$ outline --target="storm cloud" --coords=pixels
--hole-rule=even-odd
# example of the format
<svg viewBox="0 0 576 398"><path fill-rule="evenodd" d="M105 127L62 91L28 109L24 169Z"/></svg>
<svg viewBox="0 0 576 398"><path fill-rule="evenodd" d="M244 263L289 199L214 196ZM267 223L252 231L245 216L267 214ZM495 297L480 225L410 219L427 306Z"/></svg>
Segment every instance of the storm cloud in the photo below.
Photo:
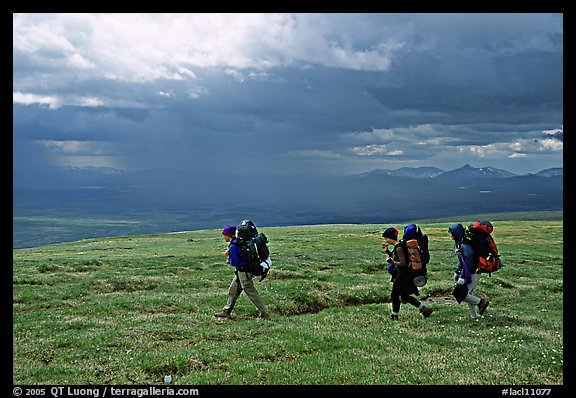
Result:
<svg viewBox="0 0 576 398"><path fill-rule="evenodd" d="M15 178L33 178L50 168L95 166L134 170L168 167L195 170L238 170L256 163L269 174L350 174L382 168L433 166L450 170L466 164L497 167L519 173L536 172L546 168L563 166L563 14L140 14L69 14L13 14L13 161Z"/></svg>

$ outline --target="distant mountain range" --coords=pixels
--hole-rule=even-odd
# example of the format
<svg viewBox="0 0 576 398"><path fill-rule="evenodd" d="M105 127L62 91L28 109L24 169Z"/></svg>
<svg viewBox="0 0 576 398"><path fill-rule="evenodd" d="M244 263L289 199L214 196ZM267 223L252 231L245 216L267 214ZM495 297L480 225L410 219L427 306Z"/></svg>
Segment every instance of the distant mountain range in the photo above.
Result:
<svg viewBox="0 0 576 398"><path fill-rule="evenodd" d="M563 176L563 168L550 168L541 171L535 174L535 175L544 177L548 177Z"/></svg>
<svg viewBox="0 0 576 398"><path fill-rule="evenodd" d="M169 169L158 169L129 173L113 169L81 168L63 170L57 176L45 176L43 186L32 186L14 176L13 209L15 220L25 220L28 215L61 215L107 219L117 218L143 221L127 223L121 233L127 234L211 228L251 218L259 225L286 225L336 223L393 223L413 219L455 216L464 214L520 211L559 210L563 209L563 168L546 169L534 174L519 175L491 167L476 168L466 165L457 169L446 171L433 167L401 168L393 170L376 169L370 172L344 176L260 176L247 173L243 176ZM26 224L14 225L15 239L25 239ZM161 214L161 222L147 223L144 219L157 218ZM98 231L99 236L107 235L109 229L102 227ZM115 226L115 235L120 230ZM93 230L85 233L97 233Z"/></svg>
<svg viewBox="0 0 576 398"><path fill-rule="evenodd" d="M58 169L55 173L43 175L40 183L41 187L66 187L97 183L103 186L123 184L139 185L149 183L154 183L154 180L179 180L183 183L188 180L201 177L201 173L194 171L187 171L179 169L152 169L134 172L128 172L118 169L107 167L99 167L89 166L87 167L65 167ZM551 168L542 170L534 174L530 173L519 175L506 170L489 167L476 168L467 164L459 168L447 171L436 167L403 167L395 169L375 169L371 171L344 177L379 177L383 176L428 179L434 179L445 182L464 182L472 179L487 178L507 178L532 175L544 177L563 177L563 168ZM27 180L22 181L15 175L14 182L14 188L31 188L38 185L38 181L32 183ZM210 173L210 180L219 173ZM283 178L285 177L266 176L262 178ZM222 173L222 177L230 175Z"/></svg>
<svg viewBox="0 0 576 398"><path fill-rule="evenodd" d="M519 176L519 175L505 170L489 167L476 168L467 164L459 168L448 171L433 167L405 167L394 169L376 169L366 173L357 174L360 176L373 175L381 175L405 177L420 178L436 178L447 181L452 180L463 180L481 178L505 178ZM546 177L559 176L563 176L563 168L549 168L536 173L535 175Z"/></svg>

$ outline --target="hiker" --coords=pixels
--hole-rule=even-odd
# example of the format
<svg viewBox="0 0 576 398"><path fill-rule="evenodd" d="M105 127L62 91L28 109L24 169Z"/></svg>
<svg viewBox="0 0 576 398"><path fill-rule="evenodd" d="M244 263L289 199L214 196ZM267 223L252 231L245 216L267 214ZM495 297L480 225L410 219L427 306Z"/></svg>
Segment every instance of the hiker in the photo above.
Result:
<svg viewBox="0 0 576 398"><path fill-rule="evenodd" d="M464 239L465 235L465 229L461 223L454 223L449 227L448 231L451 237L454 241L454 247L455 251L458 255L458 264L455 270L454 279L458 284L466 284L468 289L468 295L462 300L467 303L472 318L475 319L484 314L484 313L490 301L477 297L476 292L477 284L482 274L476 272L475 263L476 254L473 247L468 241Z"/></svg>
<svg viewBox="0 0 576 398"><path fill-rule="evenodd" d="M263 319L268 318L268 310L254 285L252 273L245 271L243 267L247 264L246 260L237 244L236 231L236 226L232 225L228 225L222 229L222 233L224 240L228 243L228 247L224 253L228 262L235 270L235 275L229 287L228 298L222 312L214 314L217 317L230 318L233 309L238 298L242 291L245 291L248 296L258 309L260 313L259 317Z"/></svg>
<svg viewBox="0 0 576 398"><path fill-rule="evenodd" d="M391 295L392 305L391 320L398 320L401 302L408 303L418 308L425 318L429 317L432 313L433 309L424 305L412 295L419 295L419 291L413 281L415 276L409 267L407 256L402 245L398 240L398 230L393 227L388 227L381 236L386 239L381 245L388 255L386 260L389 264L389 271L392 275L392 281L393 283ZM388 245L393 245L392 251L389 250Z"/></svg>

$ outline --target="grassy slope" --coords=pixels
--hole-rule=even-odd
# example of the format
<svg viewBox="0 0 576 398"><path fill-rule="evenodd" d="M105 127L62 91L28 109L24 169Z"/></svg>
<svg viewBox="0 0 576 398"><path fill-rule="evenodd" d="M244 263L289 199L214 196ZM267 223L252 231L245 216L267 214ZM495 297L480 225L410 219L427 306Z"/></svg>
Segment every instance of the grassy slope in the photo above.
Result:
<svg viewBox="0 0 576 398"><path fill-rule="evenodd" d="M380 248L382 225L333 225L260 228L269 238L274 263L272 275L256 285L271 311L271 321L256 321L257 310L244 294L239 298L232 320L215 319L213 314L224 306L232 272L223 259L225 244L217 230L98 239L13 251L13 380L15 384L151 384L160 382L164 375L172 375L175 384L470 384L563 384L563 220L495 221L495 237L505 261L505 268L490 277L484 276L479 285L479 294L492 301L483 319L471 320L465 305L457 305L451 295L454 261L446 222L420 224L431 239L430 281L421 291L421 297L436 309L431 318L423 319L414 307L402 305L400 322L389 322L390 280Z"/></svg>

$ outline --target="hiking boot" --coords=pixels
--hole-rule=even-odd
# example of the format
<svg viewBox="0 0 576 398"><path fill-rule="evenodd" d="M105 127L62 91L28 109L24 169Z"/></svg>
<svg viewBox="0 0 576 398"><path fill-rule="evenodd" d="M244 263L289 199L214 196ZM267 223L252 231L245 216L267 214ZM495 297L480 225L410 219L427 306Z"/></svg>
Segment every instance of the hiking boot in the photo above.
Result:
<svg viewBox="0 0 576 398"><path fill-rule="evenodd" d="M433 309L429 307L425 307L419 312L421 312L424 318L426 318L430 316L432 314L433 310Z"/></svg>
<svg viewBox="0 0 576 398"><path fill-rule="evenodd" d="M226 318L230 318L231 316L231 315L230 311L223 310L222 312L214 314L215 317Z"/></svg>
<svg viewBox="0 0 576 398"><path fill-rule="evenodd" d="M397 321L399 320L398 315L394 314L392 314L389 319L393 321Z"/></svg>
<svg viewBox="0 0 576 398"><path fill-rule="evenodd" d="M489 304L489 301L484 299L481 299L479 304L478 305L479 314L482 316Z"/></svg>

